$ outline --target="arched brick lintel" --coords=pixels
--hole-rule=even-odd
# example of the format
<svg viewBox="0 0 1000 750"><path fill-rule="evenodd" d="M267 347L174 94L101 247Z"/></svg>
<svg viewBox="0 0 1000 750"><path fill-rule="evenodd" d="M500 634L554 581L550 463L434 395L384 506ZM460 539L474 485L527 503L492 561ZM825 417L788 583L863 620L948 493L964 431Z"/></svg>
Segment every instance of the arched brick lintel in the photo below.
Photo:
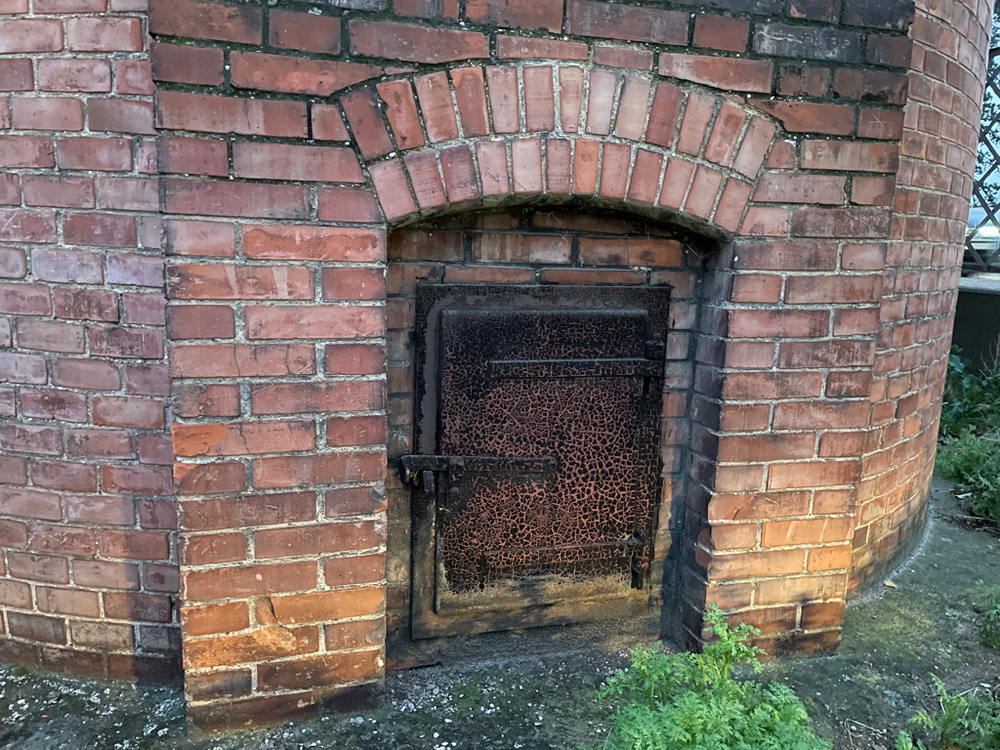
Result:
<svg viewBox="0 0 1000 750"><path fill-rule="evenodd" d="M552 203L584 200L678 224L723 241L738 233L752 192L778 129L769 118L720 94L679 87L669 81L599 68L542 64L459 68L400 78L359 88L339 99L389 229L441 213L539 202Z"/></svg>

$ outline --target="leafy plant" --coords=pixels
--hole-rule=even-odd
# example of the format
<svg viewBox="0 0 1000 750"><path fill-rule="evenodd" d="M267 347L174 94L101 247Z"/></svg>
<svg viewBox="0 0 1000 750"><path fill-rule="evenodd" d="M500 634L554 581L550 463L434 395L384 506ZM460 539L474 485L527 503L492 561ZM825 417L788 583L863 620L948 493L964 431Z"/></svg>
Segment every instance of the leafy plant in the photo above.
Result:
<svg viewBox="0 0 1000 750"><path fill-rule="evenodd" d="M992 606L981 615L979 622L979 634L982 645L988 648L1000 651L1000 599L997 599Z"/></svg>
<svg viewBox="0 0 1000 750"><path fill-rule="evenodd" d="M984 374L975 373L957 351L953 350L949 363L941 421L941 443L938 453L937 467L943 476L967 487L971 491L967 503L969 511L975 515L1000 522L1000 369Z"/></svg>
<svg viewBox="0 0 1000 750"><path fill-rule="evenodd" d="M611 718L612 729L604 748L615 750L828 750L831 744L816 737L810 720L801 702L789 688L776 682L766 685L751 681L741 682L729 677L732 666L743 664L757 672L761 667L757 658L764 651L747 643L760 632L746 623L730 628L721 610L712 605L706 615L706 621L716 640L706 644L700 654L665 654L654 648L637 647L633 650L630 669L620 671L606 682L599 692L601 698L615 697L619 702Z"/></svg>
<svg viewBox="0 0 1000 750"><path fill-rule="evenodd" d="M995 750L1000 747L1000 702L987 693L982 696L979 691L949 693L941 679L932 675L941 709L932 713L922 709L909 723L913 733L901 732L895 743L896 750Z"/></svg>

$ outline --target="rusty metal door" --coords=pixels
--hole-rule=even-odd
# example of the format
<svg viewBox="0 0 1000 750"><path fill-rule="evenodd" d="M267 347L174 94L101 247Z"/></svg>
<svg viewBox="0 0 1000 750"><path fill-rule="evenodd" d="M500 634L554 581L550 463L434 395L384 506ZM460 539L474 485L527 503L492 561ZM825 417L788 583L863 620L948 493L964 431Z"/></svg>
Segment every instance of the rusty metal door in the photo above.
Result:
<svg viewBox="0 0 1000 750"><path fill-rule="evenodd" d="M629 290L600 287L475 287L451 285L423 285L417 294L418 374L417 443L420 453L402 458L403 479L413 486L413 636L417 638L614 617L647 606L646 584L654 513L660 483L659 436L665 332L669 297L668 289Z"/></svg>

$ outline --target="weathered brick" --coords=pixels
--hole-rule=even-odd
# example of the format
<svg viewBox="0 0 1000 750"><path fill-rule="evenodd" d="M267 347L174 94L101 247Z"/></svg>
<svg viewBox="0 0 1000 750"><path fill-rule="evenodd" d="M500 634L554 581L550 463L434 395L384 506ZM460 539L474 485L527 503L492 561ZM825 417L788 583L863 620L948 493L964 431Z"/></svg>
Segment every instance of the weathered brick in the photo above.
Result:
<svg viewBox="0 0 1000 750"><path fill-rule="evenodd" d="M352 54L411 62L438 63L459 60L488 57L488 42L485 36L476 32L434 28L391 22L359 20L351 20L349 24Z"/></svg>
<svg viewBox="0 0 1000 750"><path fill-rule="evenodd" d="M230 56L231 64L231 82L236 87L301 94L328 96L335 91L378 75L382 71L378 67L356 63L331 61L258 53L233 51Z"/></svg>

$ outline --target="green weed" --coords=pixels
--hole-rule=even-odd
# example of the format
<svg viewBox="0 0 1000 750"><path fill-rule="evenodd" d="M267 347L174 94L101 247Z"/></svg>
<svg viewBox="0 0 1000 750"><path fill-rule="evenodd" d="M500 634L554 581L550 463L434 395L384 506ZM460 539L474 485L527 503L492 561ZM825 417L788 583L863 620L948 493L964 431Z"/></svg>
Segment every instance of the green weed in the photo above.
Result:
<svg viewBox="0 0 1000 750"><path fill-rule="evenodd" d="M941 709L933 712L923 710L908 723L913 733L902 731L895 742L895 750L997 750L1000 746L1000 702L987 692L979 691L949 693L939 677L932 675Z"/></svg>
<svg viewBox="0 0 1000 750"><path fill-rule="evenodd" d="M618 704L611 717L612 728L604 747L608 750L830 750L830 743L817 738L803 704L787 686L776 683L765 685L752 681L742 682L730 678L731 667L742 664L755 671L761 671L757 657L764 651L746 643L760 632L744 623L730 629L723 612L713 605L706 614L706 621L716 640L706 644L701 654L669 654L640 646L634 648L630 669L620 671L606 682L599 692L601 698L615 698Z"/></svg>
<svg viewBox="0 0 1000 750"><path fill-rule="evenodd" d="M993 605L980 616L978 627L981 642L983 646L991 649L1000 651L1000 599L997 599Z"/></svg>
<svg viewBox="0 0 1000 750"><path fill-rule="evenodd" d="M967 502L968 509L972 514L1000 522L1000 370L983 374L975 373L957 351L953 351L949 361L940 428L941 443L938 451L937 468L941 475L967 488L970 492Z"/></svg>

